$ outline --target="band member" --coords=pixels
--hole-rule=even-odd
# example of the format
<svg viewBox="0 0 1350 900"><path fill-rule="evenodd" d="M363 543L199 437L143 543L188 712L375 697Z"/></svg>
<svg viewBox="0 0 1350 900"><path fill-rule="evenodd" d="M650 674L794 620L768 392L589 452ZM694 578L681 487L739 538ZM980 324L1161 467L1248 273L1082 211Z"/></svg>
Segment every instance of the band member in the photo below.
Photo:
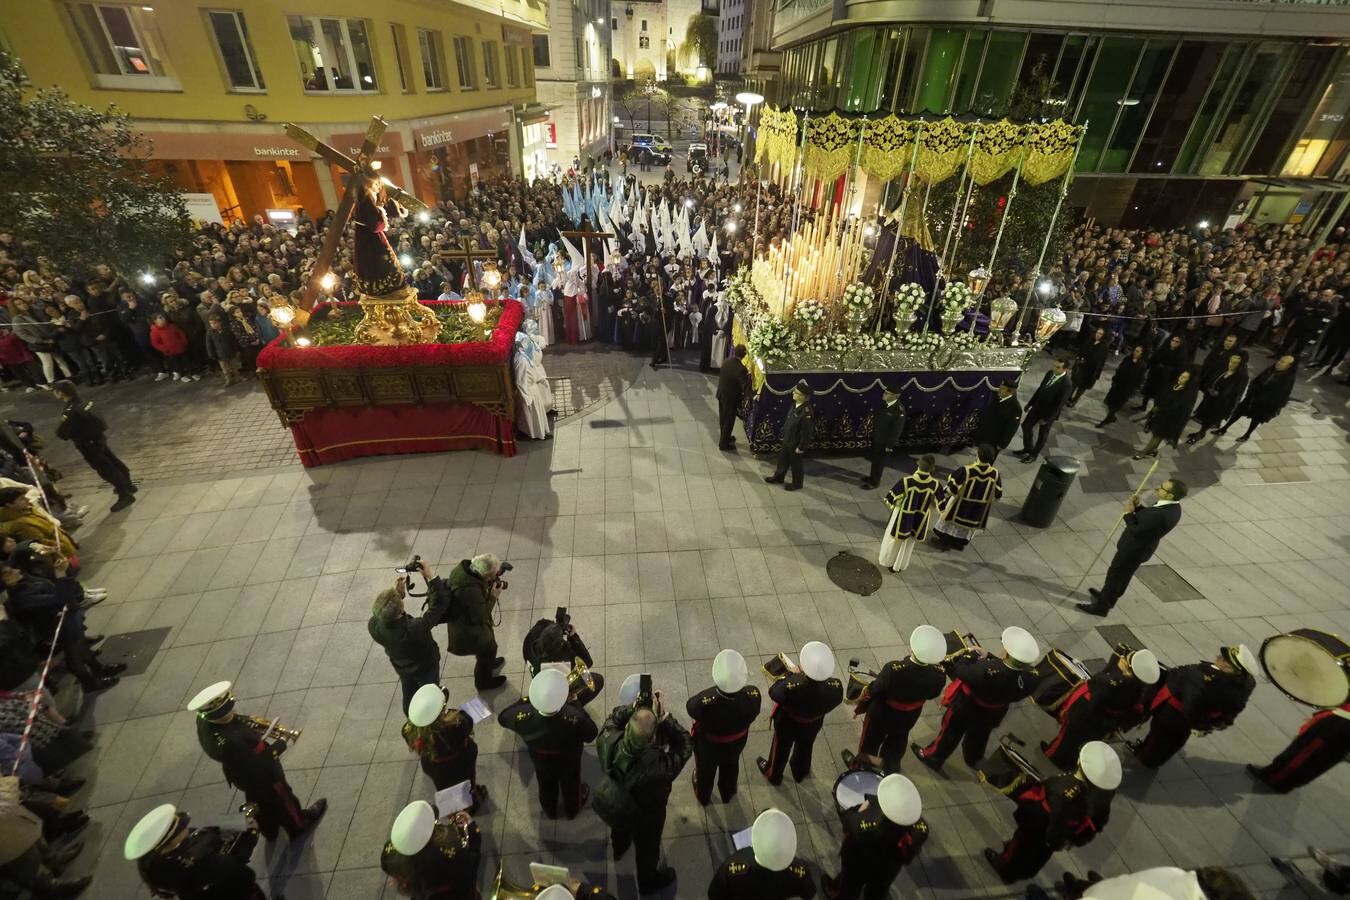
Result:
<svg viewBox="0 0 1350 900"><path fill-rule="evenodd" d="M776 786L781 784L784 770L790 763L794 779L800 783L810 772L813 746L826 714L843 702L843 684L834 676L835 660L832 650L824 643L812 641L803 646L800 654L801 666L779 679L770 687L769 695L775 704L771 717L773 734L769 758L759 757L756 764L770 783Z"/></svg>
<svg viewBox="0 0 1350 900"><path fill-rule="evenodd" d="M1030 784L1014 795L1017 806L1014 816L1017 828L1000 853L986 847L983 855L1006 884L1034 877L1056 851L1072 846L1085 846L1105 827L1109 819L1111 801L1122 780L1122 767L1116 752L1104 742L1094 741L1085 745L1080 753L1076 771Z"/></svg>
<svg viewBox="0 0 1350 900"><path fill-rule="evenodd" d="M561 664L560 672L564 667L569 673L579 658L588 670L587 686L581 689L571 702L578 706L584 706L597 696L603 688L605 682L602 675L591 670L594 664L591 653L572 625L570 617L564 608L560 608L554 619L539 619L525 636L522 646L522 654L533 678L546 663Z"/></svg>
<svg viewBox="0 0 1350 900"><path fill-rule="evenodd" d="M237 716L234 711L235 698L230 692L231 682L223 681L202 690L189 703L186 709L197 714L197 737L204 753L222 766L226 782L243 792L247 802L255 805L258 829L267 841L275 840L279 829L284 830L293 841L316 825L326 811L327 799L320 798L308 808L302 808L286 779L280 758L287 748L286 741L267 734L276 727L260 720Z"/></svg>
<svg viewBox="0 0 1350 900"><path fill-rule="evenodd" d="M392 825L389 842L383 848L380 864L400 893L416 900L429 900L454 897L474 898L478 896L478 877L482 854L480 828L465 811L459 811L447 821L438 823L435 810L424 800L411 803L400 812Z"/></svg>
<svg viewBox="0 0 1350 900"><path fill-rule="evenodd" d="M1114 733L1124 733L1140 725L1148 716L1148 705L1152 692L1149 688L1160 679L1160 667L1153 652L1146 649L1120 656L1117 662L1080 684L1069 693L1058 712L1059 730L1053 741L1041 743L1041 748L1048 759L1061 769L1069 769L1075 762L1082 747L1090 741L1102 740Z"/></svg>
<svg viewBox="0 0 1350 900"><path fill-rule="evenodd" d="M691 729L695 765L694 776L694 792L700 804L706 806L711 802L713 783L716 778L722 802L729 802L737 792L740 756L746 745L750 726L759 714L763 701L758 687L748 685L747 665L742 655L735 650L723 649L714 659L712 670L713 685L687 700L686 710L692 722Z"/></svg>
<svg viewBox="0 0 1350 900"><path fill-rule="evenodd" d="M241 832L224 831L216 827L190 828L188 813L179 813L172 804L162 804L143 816L127 836L123 849L125 860L136 862L141 879L156 897L197 898L235 898L239 900L266 900L248 861L257 841L257 832L251 829Z"/></svg>
<svg viewBox="0 0 1350 900"><path fill-rule="evenodd" d="M919 459L914 473L899 480L886 495L884 503L892 510L879 550L878 563L897 573L908 568L916 543L927 540L933 510L941 505L946 496L945 486L930 474L936 461L929 453Z"/></svg>
<svg viewBox="0 0 1350 900"><path fill-rule="evenodd" d="M596 724L582 708L568 703L568 686L566 676L553 669L544 669L531 680L527 696L502 710L498 717L499 724L521 736L534 763L541 805L547 818L557 818L558 801L561 795L564 816L574 818L589 796L589 788L581 782L580 766L583 746L596 738L598 731Z"/></svg>
<svg viewBox="0 0 1350 900"><path fill-rule="evenodd" d="M809 900L815 897L816 887L806 861L796 856L797 838L795 827L790 817L780 810L773 808L760 813L751 827L751 846L735 851L719 867L708 888L708 900L741 900L748 897L757 900L787 900L794 897Z"/></svg>
<svg viewBox="0 0 1350 900"><path fill-rule="evenodd" d="M949 474L946 487L951 499L942 518L934 525L935 536L934 543L939 549L954 548L963 551L977 533L986 528L993 503L1003 495L1001 475L992 464L995 454L993 447L981 444L977 449L977 460Z"/></svg>
<svg viewBox="0 0 1350 900"><path fill-rule="evenodd" d="M989 737L1005 716L1010 705L1029 696L1035 684L1029 669L1040 660L1039 646L1030 633L1018 626L1010 626L1002 632L1003 657L995 658L982 648L973 648L961 653L946 665L952 681L943 695L942 703L946 708L938 733L926 749L916 743L910 744L919 760L937 771L960 743L966 764L973 769L984 757Z"/></svg>
<svg viewBox="0 0 1350 900"><path fill-rule="evenodd" d="M911 655L905 659L888 662L873 681L864 688L855 710L855 715L865 714L858 750L858 756L879 757L882 770L898 773L911 729L918 720L926 702L939 696L946 683L946 675L941 666L946 654L945 638L935 626L925 624L914 628L909 640Z"/></svg>
<svg viewBox="0 0 1350 900"><path fill-rule="evenodd" d="M1338 707L1320 710L1303 725L1289 746L1265 767L1247 765L1247 770L1256 778L1277 792L1284 793L1313 781L1345 759L1350 751L1350 701Z"/></svg>
<svg viewBox="0 0 1350 900"><path fill-rule="evenodd" d="M891 885L902 869L916 858L928 836L929 826L921 819L922 803L918 790L911 780L901 774L890 774L879 783L876 798L869 797L860 806L839 813L844 834L840 854L841 868L838 877L822 876L822 887L829 900L883 900L890 896Z"/></svg>
<svg viewBox="0 0 1350 900"><path fill-rule="evenodd" d="M448 695L440 685L423 685L414 695L408 711L408 720L402 727L401 733L410 750L418 756L422 770L433 782L436 790L443 790L465 781L472 784L474 803L469 809L470 814L476 814L479 804L487 799L487 787L476 783L476 766L478 747L472 736L473 724L471 717L448 703Z"/></svg>
<svg viewBox="0 0 1350 900"><path fill-rule="evenodd" d="M1350 752L1350 702L1340 706L1314 712L1285 749L1265 767L1246 765L1253 778L1280 793L1287 793L1323 775Z"/></svg>
<svg viewBox="0 0 1350 900"><path fill-rule="evenodd" d="M1139 762L1147 767L1158 768L1184 746L1194 730L1204 733L1229 727L1245 706L1255 686L1256 658L1244 643L1234 647L1223 647L1215 660L1172 668L1151 703L1151 727L1144 741L1130 744Z"/></svg>

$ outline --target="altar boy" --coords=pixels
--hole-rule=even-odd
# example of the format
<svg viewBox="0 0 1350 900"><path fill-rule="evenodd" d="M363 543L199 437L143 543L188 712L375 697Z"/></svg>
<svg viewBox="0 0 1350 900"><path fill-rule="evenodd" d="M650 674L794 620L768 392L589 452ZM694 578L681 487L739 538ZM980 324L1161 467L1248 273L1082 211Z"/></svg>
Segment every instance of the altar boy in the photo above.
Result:
<svg viewBox="0 0 1350 900"><path fill-rule="evenodd" d="M879 564L897 573L906 569L911 559L915 544L927 540L933 510L945 500L946 488L931 474L935 461L931 454L920 458L915 472L899 480L885 497L885 502L892 512L882 540L878 560Z"/></svg>

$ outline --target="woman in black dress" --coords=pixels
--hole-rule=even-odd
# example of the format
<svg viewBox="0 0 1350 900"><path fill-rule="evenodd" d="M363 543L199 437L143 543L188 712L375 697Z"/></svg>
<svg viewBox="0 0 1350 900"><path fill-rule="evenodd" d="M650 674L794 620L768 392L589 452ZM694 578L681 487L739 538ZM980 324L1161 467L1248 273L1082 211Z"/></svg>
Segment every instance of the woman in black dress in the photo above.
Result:
<svg viewBox="0 0 1350 900"><path fill-rule="evenodd" d="M1204 395L1194 415L1200 424L1199 428L1187 437L1187 444L1194 444L1202 438L1206 430L1219 427L1234 411L1248 386L1249 376L1246 367L1247 351L1237 350L1229 354L1224 369L1210 377L1202 387Z"/></svg>
<svg viewBox="0 0 1350 900"><path fill-rule="evenodd" d="M1285 355L1257 376L1251 383L1244 398L1222 427L1211 432L1223 436L1236 420L1248 416L1250 423L1245 433L1236 439L1240 442L1247 440L1259 425L1274 419L1288 402L1297 374L1297 364L1294 355Z"/></svg>
<svg viewBox="0 0 1350 900"><path fill-rule="evenodd" d="M1116 420L1118 411L1126 405L1143 383L1148 367L1144 344L1137 344L1131 348L1130 355L1119 364L1112 378L1111 385L1104 399L1107 415L1095 427L1102 428Z"/></svg>
<svg viewBox="0 0 1350 900"><path fill-rule="evenodd" d="M1151 437L1147 445L1131 458L1137 460L1156 456L1159 446L1165 441L1175 448L1194 409L1199 390L1198 378L1194 377L1190 369L1183 369L1172 384L1155 398L1155 407L1149 416L1146 425Z"/></svg>
<svg viewBox="0 0 1350 900"><path fill-rule="evenodd" d="M1080 351L1072 378L1074 389L1067 405L1072 408L1082 395L1095 386L1103 371L1109 350L1109 342L1104 328L1098 327L1094 331L1091 342Z"/></svg>
<svg viewBox="0 0 1350 900"><path fill-rule="evenodd" d="M1178 374L1187 368L1190 361L1191 351L1182 334L1173 334L1166 345L1151 358L1143 388L1143 401L1135 409L1139 411L1145 410L1150 402L1156 402L1159 396L1173 385Z"/></svg>

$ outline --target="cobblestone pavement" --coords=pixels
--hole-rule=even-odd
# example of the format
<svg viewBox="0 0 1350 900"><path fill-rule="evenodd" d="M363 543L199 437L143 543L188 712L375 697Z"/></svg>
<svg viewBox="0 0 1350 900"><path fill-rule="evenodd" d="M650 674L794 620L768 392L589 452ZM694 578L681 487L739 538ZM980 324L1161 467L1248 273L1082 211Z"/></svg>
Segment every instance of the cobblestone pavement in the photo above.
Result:
<svg viewBox="0 0 1350 900"><path fill-rule="evenodd" d="M243 388L206 413L195 398L219 400L220 388L163 384L100 392L120 447L148 470L158 453L166 478L146 483L132 509L107 518L108 490L81 493L96 507L80 537L87 581L110 592L90 616L90 630L114 635L150 632L162 642L145 670L91 701L98 734L97 764L75 766L91 780L76 799L94 818L74 872L95 871L94 897L144 898L120 847L131 825L157 802L178 802L200 824L238 824L238 797L198 748L184 702L205 683L234 680L242 712L278 718L305 731L284 762L302 802L328 797L328 816L308 840L258 850L253 863L286 900L394 898L376 864L394 814L412 798L430 798L431 786L402 745L397 680L365 629L371 601L412 551L442 570L477 552L494 551L515 563L497 631L510 684L484 698L499 710L528 684L517 649L529 624L565 604L609 684L590 710L603 717L627 673L649 671L680 717L688 696L710 684L710 662L720 647L737 647L754 663L818 638L870 668L903 655L910 630L921 621L973 633L991 647L1006 624L1026 625L1042 642L1089 661L1106 658L1115 640L1137 640L1172 665L1213 657L1220 644L1242 641L1255 648L1271 634L1305 626L1350 635L1350 583L1346 394L1339 386L1299 384L1297 404L1245 446L1225 438L1165 454L1158 476L1179 466L1194 480L1181 522L1105 624L1074 609L1074 585L1098 583L1106 563L1092 560L1147 465L1122 454L1142 442L1135 424L1124 420L1099 433L1100 388L1067 414L1050 443L1086 464L1050 529L1031 528L1015 520L1037 467L1003 460L1006 493L988 527L963 554L920 547L910 568L864 598L837 589L824 566L841 549L872 558L887 514L879 491L860 490L861 459L808 460L806 489L792 494L764 484L765 462L715 450L714 379L679 366L639 372L624 392L562 423L553 441L525 442L514 459L472 452L391 458L306 470L255 446L284 435L253 388ZM1155 865L1231 865L1262 896L1294 895L1267 858L1303 852L1305 844L1350 848L1350 770L1341 765L1310 788L1282 797L1255 786L1242 767L1280 751L1308 713L1263 679L1233 729L1197 739L1155 775L1129 763L1106 831L1087 847L1057 854L1040 876L1045 885L1065 871L1114 874ZM840 831L832 797L841 751L856 746L860 726L843 707L828 715L807 780L769 788L753 767L769 746L767 711L756 723L742 761L741 791L730 804L696 805L684 773L671 797L664 846L681 879L664 897L699 897L735 833L769 805L784 808L799 824L799 853L824 871L836 871ZM589 809L571 823L539 816L532 766L515 739L489 720L476 729L479 778L493 793L479 819L485 834L484 886L502 859L509 879L526 882L531 859L562 863L628 899L636 896L631 857L610 861L603 826ZM906 761L924 799L933 836L891 895L939 900L1004 893L980 855L1010 835L1012 807L954 758L945 779ZM1022 703L1001 726L1027 742L1029 757L1054 728L1047 714ZM560 353L546 362L555 378L592 369L613 377L607 355ZM472 696L471 660L447 657L442 680L457 701ZM941 710L930 704L913 736L931 739ZM586 752L584 779L598 783L594 752ZM159 448L174 433L191 436L177 451ZM15 412L39 408L24 396ZM1307 481L1278 475L1296 467Z"/></svg>

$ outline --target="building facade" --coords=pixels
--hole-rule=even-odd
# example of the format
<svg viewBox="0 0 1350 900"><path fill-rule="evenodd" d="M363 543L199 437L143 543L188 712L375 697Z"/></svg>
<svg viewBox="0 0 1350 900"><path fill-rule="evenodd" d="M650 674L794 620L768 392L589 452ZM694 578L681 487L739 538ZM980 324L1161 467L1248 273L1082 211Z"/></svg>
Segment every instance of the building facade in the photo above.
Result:
<svg viewBox="0 0 1350 900"><path fill-rule="evenodd" d="M1226 221L1235 210L1263 221L1299 222L1335 205L1347 171L1350 104L1350 6L1342 2L1243 2L1239 0L1073 0L946 0L940 5L922 0L845 0L841 3L790 0L774 9L771 46L781 57L781 74L753 76L771 102L823 110L1000 116L1029 99L1087 127L1070 202L1105 221L1127 224Z"/></svg>
<svg viewBox="0 0 1350 900"><path fill-rule="evenodd" d="M544 156L547 166L556 165L565 170L577 159L597 156L611 147L613 133L611 108L610 69L613 60L610 3L605 0L550 0L550 32L534 36L533 53L539 102L547 112Z"/></svg>
<svg viewBox="0 0 1350 900"><path fill-rule="evenodd" d="M717 54L715 71L718 76L733 77L740 74L744 30L747 24L750 12L748 0L722 0L719 16L719 28Z"/></svg>
<svg viewBox="0 0 1350 900"><path fill-rule="evenodd" d="M717 10L711 0L688 0L612 0L610 6L613 58L610 75L616 79L644 82L650 79L661 82L673 79L707 79L712 75L688 40L690 21L701 15L716 16Z"/></svg>
<svg viewBox="0 0 1350 900"><path fill-rule="evenodd" d="M374 6L354 0L294 0L283 7L268 0L233 0L228 6L191 0L146 0L136 3L40 2L9 5L0 24L35 87L58 85L76 100L100 108L114 103L149 140L151 166L172 177L199 205L213 202L224 221L304 208L314 214L334 207L343 188L342 172L285 136L282 123L297 123L346 154L358 151L372 114L389 122L376 154L388 176L427 202L465 195L476 179L522 172L523 136L535 96L532 33L547 30L547 9L530 0L465 0L449 3L390 0Z"/></svg>

